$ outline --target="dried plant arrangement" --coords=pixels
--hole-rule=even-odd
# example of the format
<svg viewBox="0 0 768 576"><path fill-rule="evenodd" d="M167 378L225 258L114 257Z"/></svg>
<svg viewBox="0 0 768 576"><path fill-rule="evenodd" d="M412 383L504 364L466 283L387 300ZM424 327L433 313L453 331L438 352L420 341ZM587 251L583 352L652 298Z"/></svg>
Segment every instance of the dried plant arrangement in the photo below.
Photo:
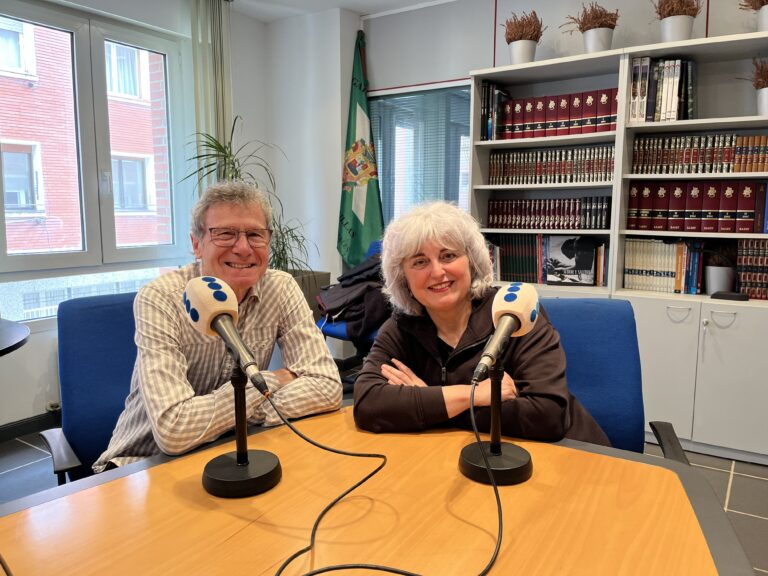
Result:
<svg viewBox="0 0 768 576"><path fill-rule="evenodd" d="M741 0L739 7L740 9L745 10L758 11L763 7L768 5L768 0Z"/></svg>
<svg viewBox="0 0 768 576"><path fill-rule="evenodd" d="M540 40L545 29L542 19L540 19L534 9L530 14L523 13L519 16L513 13L511 17L502 25L505 29L505 39L508 44L518 40L532 40L538 43Z"/></svg>
<svg viewBox="0 0 768 576"><path fill-rule="evenodd" d="M560 26L561 29L565 26L575 26L575 29L566 30L569 34L577 30L582 33L588 30L599 28L605 28L614 29L617 25L619 14L618 8L615 12L609 11L595 2L591 2L588 6L582 5L582 11L576 16L568 15L565 23Z"/></svg>
<svg viewBox="0 0 768 576"><path fill-rule="evenodd" d="M700 13L702 6L701 0L658 0L656 3L651 0L657 16L659 20L672 16L682 15L695 17Z"/></svg>
<svg viewBox="0 0 768 576"><path fill-rule="evenodd" d="M755 58L753 60L753 73L751 81L755 89L759 89L768 88L768 60L762 60Z"/></svg>

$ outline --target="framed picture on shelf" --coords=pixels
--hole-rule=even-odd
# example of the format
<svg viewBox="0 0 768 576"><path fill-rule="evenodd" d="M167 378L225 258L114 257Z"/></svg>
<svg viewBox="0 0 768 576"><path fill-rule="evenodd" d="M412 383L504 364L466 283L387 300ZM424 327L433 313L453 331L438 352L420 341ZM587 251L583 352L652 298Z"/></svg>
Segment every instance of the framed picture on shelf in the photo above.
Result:
<svg viewBox="0 0 768 576"><path fill-rule="evenodd" d="M550 236L549 241L549 253L547 259L547 274L546 281L547 285L580 285L591 286L595 285L595 256L596 244L594 239L586 236Z"/></svg>

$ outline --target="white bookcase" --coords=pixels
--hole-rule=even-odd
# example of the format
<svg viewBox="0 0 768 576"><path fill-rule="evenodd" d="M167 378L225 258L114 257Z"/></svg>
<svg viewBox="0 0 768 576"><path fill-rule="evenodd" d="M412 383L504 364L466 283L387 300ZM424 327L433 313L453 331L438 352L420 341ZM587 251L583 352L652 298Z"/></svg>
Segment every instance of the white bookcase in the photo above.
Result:
<svg viewBox="0 0 768 576"><path fill-rule="evenodd" d="M626 48L517 65L473 71L471 130L472 138L470 211L481 223L485 234L540 234L599 235L608 241L608 286L604 288L575 286L537 286L542 296L623 298L633 302L637 321L644 380L646 420L670 420L687 446L703 451L768 463L768 421L757 407L768 407L768 388L764 384L768 370L764 343L768 330L768 301L737 302L714 300L704 295L668 294L624 289L624 245L628 237L724 239L768 238L763 234L641 231L626 229L629 182L635 180L768 179L766 172L703 174L631 174L634 138L654 134L691 135L728 132L746 135L768 132L768 117L756 116L756 95L749 79L754 57L768 57L768 33L759 32ZM568 93L618 86L618 111L616 131L578 135L491 141L480 141L481 87L483 80L503 85L513 99ZM612 182L518 186L494 186L489 184L490 151L589 145L608 142L616 145ZM629 123L629 97L632 80L632 57L685 58L696 61L697 119L648 123ZM489 198L528 198L543 194L571 196L611 195L610 230L510 230L487 228Z"/></svg>

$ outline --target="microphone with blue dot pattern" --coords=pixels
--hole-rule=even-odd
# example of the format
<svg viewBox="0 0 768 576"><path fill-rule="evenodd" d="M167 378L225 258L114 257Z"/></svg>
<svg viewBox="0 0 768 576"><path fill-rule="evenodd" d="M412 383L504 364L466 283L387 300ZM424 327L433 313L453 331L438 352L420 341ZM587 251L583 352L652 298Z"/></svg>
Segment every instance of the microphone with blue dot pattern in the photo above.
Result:
<svg viewBox="0 0 768 576"><path fill-rule="evenodd" d="M220 335L235 360L251 382L263 395L268 396L270 392L251 352L243 341L236 328L238 313L238 304L236 296L231 287L222 280L212 276L204 276L191 279L187 284L183 296L183 301L188 321L200 332L209 336Z"/></svg>

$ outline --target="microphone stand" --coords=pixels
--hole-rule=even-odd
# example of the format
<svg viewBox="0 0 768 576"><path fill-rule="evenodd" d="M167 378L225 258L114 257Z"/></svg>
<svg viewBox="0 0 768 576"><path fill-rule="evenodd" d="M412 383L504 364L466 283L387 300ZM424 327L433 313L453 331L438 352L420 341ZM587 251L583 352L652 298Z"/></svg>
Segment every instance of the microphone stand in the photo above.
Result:
<svg viewBox="0 0 768 576"><path fill-rule="evenodd" d="M484 451L494 478L496 485L510 485L522 483L531 477L533 468L530 453L523 448L514 444L501 441L501 385L504 372L502 363L498 362L488 370L491 383L491 408L490 441L474 442L464 447L460 453L459 468L463 474L474 481L487 484L491 483L483 456Z"/></svg>
<svg viewBox="0 0 768 576"><path fill-rule="evenodd" d="M260 450L247 450L247 424L245 400L245 390L248 379L236 362L230 379L234 389L236 452L223 454L210 460L204 468L202 483L207 492L215 496L230 498L247 497L267 491L279 483L282 473L281 466L278 457L271 452Z"/></svg>

